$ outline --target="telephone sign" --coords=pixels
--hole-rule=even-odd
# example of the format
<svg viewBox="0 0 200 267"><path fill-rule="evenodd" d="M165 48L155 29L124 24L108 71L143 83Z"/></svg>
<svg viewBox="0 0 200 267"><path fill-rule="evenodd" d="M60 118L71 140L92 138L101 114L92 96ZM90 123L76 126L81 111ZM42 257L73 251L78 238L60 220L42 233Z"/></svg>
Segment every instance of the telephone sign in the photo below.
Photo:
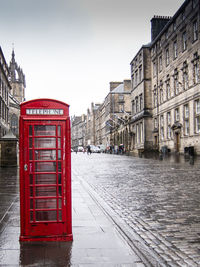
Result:
<svg viewBox="0 0 200 267"><path fill-rule="evenodd" d="M70 130L69 107L67 104L56 100L46 99L37 99L21 103L20 126L20 210L21 228L20 241L68 241L72 240L71 204L71 143Z"/></svg>

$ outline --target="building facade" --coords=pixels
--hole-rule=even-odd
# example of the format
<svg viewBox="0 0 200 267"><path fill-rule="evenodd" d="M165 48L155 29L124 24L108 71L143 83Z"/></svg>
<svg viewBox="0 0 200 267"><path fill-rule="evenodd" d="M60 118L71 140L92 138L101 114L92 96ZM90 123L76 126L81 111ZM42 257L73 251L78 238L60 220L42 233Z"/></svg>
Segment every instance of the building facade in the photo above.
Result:
<svg viewBox="0 0 200 267"><path fill-rule="evenodd" d="M168 151L184 153L189 147L193 147L195 153L200 154L200 68L200 44L199 37L200 25L199 1L195 0L186 0L177 12L169 21L158 35L152 40L151 49L151 66L152 70L151 79L152 84L153 126L153 136L154 144L160 151L164 148Z"/></svg>
<svg viewBox="0 0 200 267"><path fill-rule="evenodd" d="M1 47L0 48L0 137L4 136L8 131L9 129L9 94L11 90L11 86L9 80L9 69L3 54Z"/></svg>
<svg viewBox="0 0 200 267"><path fill-rule="evenodd" d="M132 107L131 112L131 117L129 125L130 125L130 145L129 149L131 154L137 154L144 151L153 149L152 130L152 110L151 77L150 45L146 45L141 48L131 62L131 79L132 83L131 98L131 103Z"/></svg>

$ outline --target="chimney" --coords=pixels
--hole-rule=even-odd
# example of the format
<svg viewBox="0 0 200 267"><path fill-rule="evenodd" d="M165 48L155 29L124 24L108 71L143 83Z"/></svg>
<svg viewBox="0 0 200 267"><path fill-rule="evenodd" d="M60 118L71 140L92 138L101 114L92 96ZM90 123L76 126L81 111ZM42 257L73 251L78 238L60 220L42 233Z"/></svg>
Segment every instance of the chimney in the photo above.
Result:
<svg viewBox="0 0 200 267"><path fill-rule="evenodd" d="M123 83L121 82L110 82L110 92L114 90L115 88L121 84Z"/></svg>
<svg viewBox="0 0 200 267"><path fill-rule="evenodd" d="M131 89L131 80L124 80L123 84L124 82L124 91L130 91Z"/></svg>
<svg viewBox="0 0 200 267"><path fill-rule="evenodd" d="M170 21L171 17L167 16L154 16L151 20L151 42L156 38L168 22Z"/></svg>

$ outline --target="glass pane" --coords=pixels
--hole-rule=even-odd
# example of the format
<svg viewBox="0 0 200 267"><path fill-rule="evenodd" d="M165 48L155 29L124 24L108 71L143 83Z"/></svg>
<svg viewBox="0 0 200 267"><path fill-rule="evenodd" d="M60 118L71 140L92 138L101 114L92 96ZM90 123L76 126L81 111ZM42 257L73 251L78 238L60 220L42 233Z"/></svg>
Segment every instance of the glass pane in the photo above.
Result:
<svg viewBox="0 0 200 267"><path fill-rule="evenodd" d="M56 160L56 150L35 150L35 160Z"/></svg>
<svg viewBox="0 0 200 267"><path fill-rule="evenodd" d="M33 209L33 199L30 199L30 209Z"/></svg>
<svg viewBox="0 0 200 267"><path fill-rule="evenodd" d="M29 150L29 160L32 160L32 150Z"/></svg>
<svg viewBox="0 0 200 267"><path fill-rule="evenodd" d="M30 139L29 137L29 148L32 148L33 142L32 136Z"/></svg>
<svg viewBox="0 0 200 267"><path fill-rule="evenodd" d="M62 206L62 199L59 199L59 207L61 210Z"/></svg>
<svg viewBox="0 0 200 267"><path fill-rule="evenodd" d="M33 221L33 212L31 210L30 215L30 221Z"/></svg>
<svg viewBox="0 0 200 267"><path fill-rule="evenodd" d="M58 162L58 172L61 172L61 162Z"/></svg>
<svg viewBox="0 0 200 267"><path fill-rule="evenodd" d="M29 176L29 183L32 184L33 184L33 175L31 173Z"/></svg>
<svg viewBox="0 0 200 267"><path fill-rule="evenodd" d="M29 136L32 136L32 125L30 125L29 128Z"/></svg>
<svg viewBox="0 0 200 267"><path fill-rule="evenodd" d="M35 148L56 148L56 138L35 138L34 140L35 144Z"/></svg>
<svg viewBox="0 0 200 267"><path fill-rule="evenodd" d="M61 138L58 138L58 148L61 148Z"/></svg>
<svg viewBox="0 0 200 267"><path fill-rule="evenodd" d="M61 184L61 174L59 172L58 177L58 184Z"/></svg>
<svg viewBox="0 0 200 267"><path fill-rule="evenodd" d="M36 221L57 221L57 212L55 211L36 211Z"/></svg>
<svg viewBox="0 0 200 267"><path fill-rule="evenodd" d="M53 187L36 187L36 191L35 189L36 193L35 191L36 196L56 196L57 194L56 185L55 187L51 186Z"/></svg>
<svg viewBox="0 0 200 267"><path fill-rule="evenodd" d="M46 125L37 125L35 126L34 127L34 135L37 136L56 136L56 126Z"/></svg>
<svg viewBox="0 0 200 267"><path fill-rule="evenodd" d="M58 150L58 160L61 160L61 150Z"/></svg>
<svg viewBox="0 0 200 267"><path fill-rule="evenodd" d="M57 207L56 202L57 204L56 199L35 199L35 208L38 209L56 209Z"/></svg>
<svg viewBox="0 0 200 267"><path fill-rule="evenodd" d="M58 126L58 136L61 136L61 126Z"/></svg>
<svg viewBox="0 0 200 267"><path fill-rule="evenodd" d="M56 174L36 174L35 177L35 183L38 184L56 184Z"/></svg>
<svg viewBox="0 0 200 267"><path fill-rule="evenodd" d="M33 187L30 187L30 196L33 196Z"/></svg>
<svg viewBox="0 0 200 267"><path fill-rule="evenodd" d="M59 195L60 196L62 196L62 187L60 185L58 189Z"/></svg>
<svg viewBox="0 0 200 267"><path fill-rule="evenodd" d="M35 162L35 172L56 172L56 162Z"/></svg>

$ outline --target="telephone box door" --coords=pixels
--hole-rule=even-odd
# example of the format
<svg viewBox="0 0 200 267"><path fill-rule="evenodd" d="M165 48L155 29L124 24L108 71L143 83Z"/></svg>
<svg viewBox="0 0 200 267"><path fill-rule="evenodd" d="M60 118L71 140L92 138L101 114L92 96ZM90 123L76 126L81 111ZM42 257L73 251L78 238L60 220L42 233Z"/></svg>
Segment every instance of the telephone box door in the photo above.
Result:
<svg viewBox="0 0 200 267"><path fill-rule="evenodd" d="M26 212L24 226L26 236L38 237L41 236L61 235L62 236L66 234L66 224L67 216L66 212L67 199L67 191L66 178L65 180L67 169L63 166L66 166L66 157L65 153L66 139L66 121L30 121L24 121L23 135L24 137L24 168L25 186L25 210Z"/></svg>

